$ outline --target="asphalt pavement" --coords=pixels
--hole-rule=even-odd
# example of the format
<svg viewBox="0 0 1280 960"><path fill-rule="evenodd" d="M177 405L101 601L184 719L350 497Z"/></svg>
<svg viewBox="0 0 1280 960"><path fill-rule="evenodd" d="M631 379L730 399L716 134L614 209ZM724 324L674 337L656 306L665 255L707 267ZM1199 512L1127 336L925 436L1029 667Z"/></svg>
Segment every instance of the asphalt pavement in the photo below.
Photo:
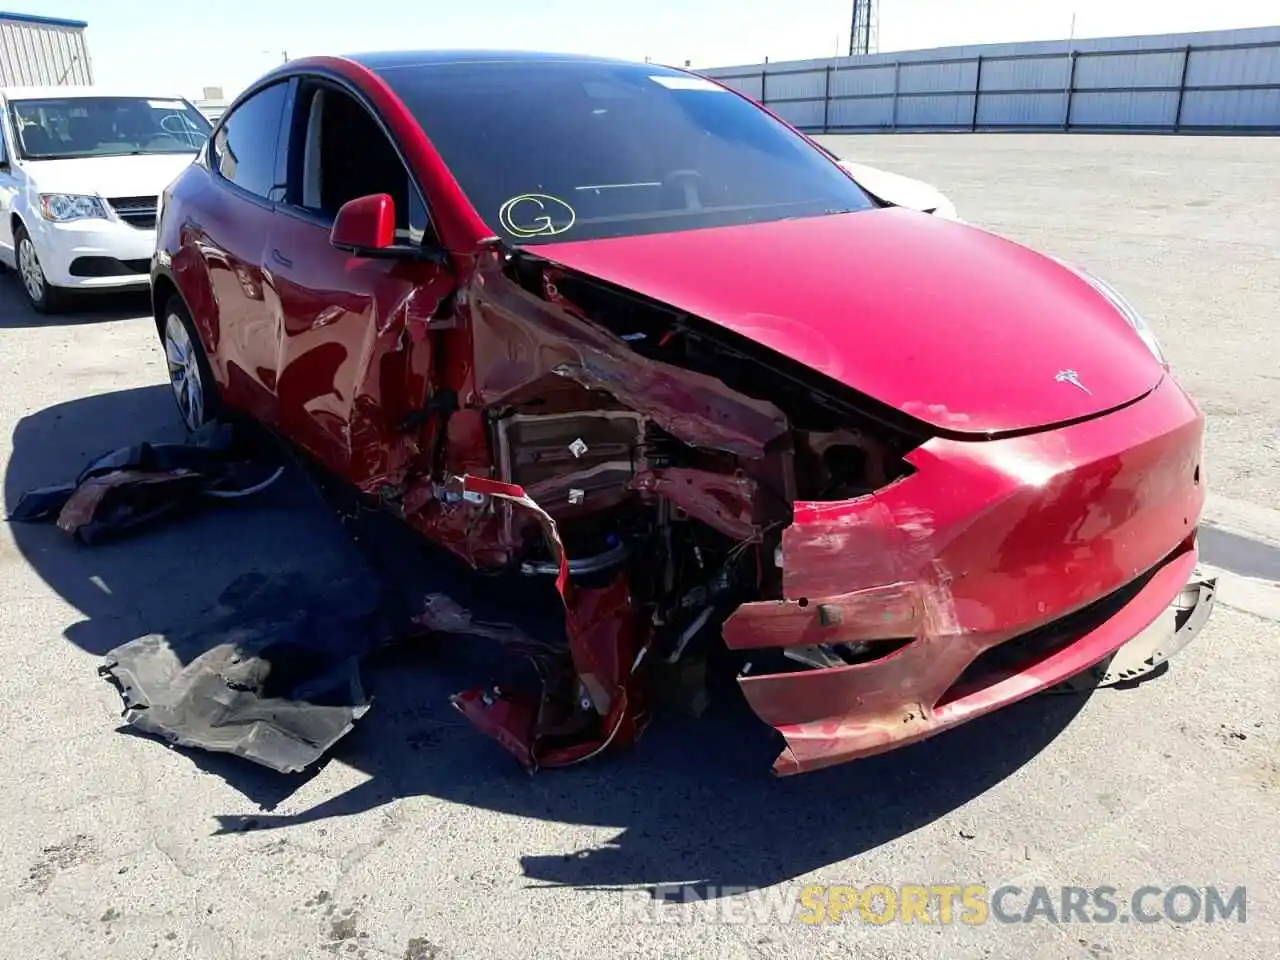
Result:
<svg viewBox="0 0 1280 960"><path fill-rule="evenodd" d="M1280 705L1278 566L1280 562L1280 391L1273 313L1280 289L1280 139L933 135L830 139L839 153L937 184L970 220L1086 265L1114 282L1152 321L1176 369L1208 411L1211 506L1204 560L1221 574L1220 601L1206 629L1163 675L1132 689L1035 698L902 752L781 782L767 775L774 744L757 722L727 708L700 719L663 715L632 752L604 762L529 776L449 708L447 694L474 684L485 665L444 642L404 650L372 671L375 706L318 771L289 778L233 758L175 750L122 728L117 694L96 675L101 654L132 637L193 622L238 575L295 571L325 583L361 561L336 519L296 475L254 500L229 504L120 543L78 548L51 526L0 527L0 710L7 734L0 742L0 916L6 929L0 957L81 958L571 958L1079 958L1275 958L1280 940ZM12 275L0 276L0 461L7 507L29 487L69 479L91 455L122 444L181 436L144 297L111 297L56 319L35 316ZM1014 886L998 911L875 923L886 898L837 913L866 887L980 887L979 900ZM1244 891L1243 909L1226 918L1146 921L1138 900L1159 913L1170 889ZM1115 888L1116 915L1062 915L1063 888ZM660 904L659 898L706 897L701 905ZM1057 910L1032 910L1040 886Z"/></svg>

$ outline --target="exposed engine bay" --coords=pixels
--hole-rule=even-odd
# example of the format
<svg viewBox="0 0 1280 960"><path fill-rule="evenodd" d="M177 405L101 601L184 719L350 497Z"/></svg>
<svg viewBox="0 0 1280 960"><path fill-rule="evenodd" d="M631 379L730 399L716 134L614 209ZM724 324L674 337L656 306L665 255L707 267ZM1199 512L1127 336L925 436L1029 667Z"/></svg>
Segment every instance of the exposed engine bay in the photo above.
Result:
<svg viewBox="0 0 1280 960"><path fill-rule="evenodd" d="M699 320L526 254L505 251L479 267L459 305L469 310L477 369L487 370L487 382L461 385L474 402L451 411L440 438L461 436L481 425L467 421L479 411L494 460L489 477L455 471L422 518L440 540L477 566L505 568L556 582L566 607L567 645L533 652L542 689L536 699L505 690L460 693L454 704L531 767L572 763L637 735L647 718L646 703L662 667L709 655L720 643L720 626L742 603L783 598L783 536L797 501L843 501L869 494L911 471L901 456L926 438L900 417L815 372ZM855 643L756 650L734 669L776 673L861 662L891 653L895 644Z"/></svg>

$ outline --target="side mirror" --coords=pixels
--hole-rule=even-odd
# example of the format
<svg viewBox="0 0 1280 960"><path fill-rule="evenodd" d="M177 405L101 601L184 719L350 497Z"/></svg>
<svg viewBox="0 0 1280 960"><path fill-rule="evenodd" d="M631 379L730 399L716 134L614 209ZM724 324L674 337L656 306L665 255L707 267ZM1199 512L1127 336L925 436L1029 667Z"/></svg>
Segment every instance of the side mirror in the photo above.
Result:
<svg viewBox="0 0 1280 960"><path fill-rule="evenodd" d="M395 246L395 206L391 195L383 193L359 197L345 203L338 211L331 229L330 240L332 246L364 256L374 256Z"/></svg>

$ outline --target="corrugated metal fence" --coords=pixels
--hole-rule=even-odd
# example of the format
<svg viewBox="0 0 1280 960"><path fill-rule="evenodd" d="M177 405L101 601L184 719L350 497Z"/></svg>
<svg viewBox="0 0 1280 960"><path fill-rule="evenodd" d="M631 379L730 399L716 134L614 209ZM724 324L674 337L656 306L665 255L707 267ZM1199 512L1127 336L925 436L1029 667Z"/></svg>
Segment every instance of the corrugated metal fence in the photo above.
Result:
<svg viewBox="0 0 1280 960"><path fill-rule="evenodd" d="M758 100L796 126L812 133L902 130L1144 130L1182 132L1280 132L1280 26L1245 30L1173 35L991 45L699 70Z"/></svg>

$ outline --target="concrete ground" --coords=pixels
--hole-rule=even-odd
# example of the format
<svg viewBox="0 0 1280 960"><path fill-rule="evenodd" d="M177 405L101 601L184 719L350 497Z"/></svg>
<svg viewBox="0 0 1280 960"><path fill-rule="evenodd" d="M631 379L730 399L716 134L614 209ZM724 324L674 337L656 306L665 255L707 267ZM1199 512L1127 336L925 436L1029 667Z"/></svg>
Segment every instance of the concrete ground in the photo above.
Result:
<svg viewBox="0 0 1280 960"><path fill-rule="evenodd" d="M195 619L239 573L300 570L323 581L355 561L334 517L295 479L256 500L195 516L123 543L78 549L52 527L9 525L0 530L0 689L8 735L0 742L0 920L6 930L2 958L491 958L495 957L794 958L1274 958L1280 939L1280 749L1276 521L1279 404L1273 308L1280 290L1280 140L937 135L832 139L842 153L938 184L956 200L963 216L1082 263L1113 280L1153 321L1175 366L1209 411L1213 530L1205 537L1206 560L1224 570L1220 603L1204 633L1159 677L1134 689L1035 699L900 753L801 778L770 780L771 743L755 723L731 711L660 719L632 753L607 762L529 777L448 709L446 694L471 684L475 667L444 648L410 651L374 672L375 707L313 776L288 778L234 759L175 750L119 730L119 698L95 673L100 654L135 636ZM8 507L25 488L71 478L91 454L146 438L177 437L178 427L143 299L111 299L84 313L43 320L26 309L13 276L0 277L0 465ZM1117 922L938 924L868 923L852 913L838 926L778 918L808 885L1017 884L1005 911L1026 912L1033 887L1116 887ZM1247 887L1246 921L1131 923L1128 896L1142 886ZM652 909L651 887L674 882L712 895L734 886L767 888L775 913L756 895L723 897L691 915Z"/></svg>

